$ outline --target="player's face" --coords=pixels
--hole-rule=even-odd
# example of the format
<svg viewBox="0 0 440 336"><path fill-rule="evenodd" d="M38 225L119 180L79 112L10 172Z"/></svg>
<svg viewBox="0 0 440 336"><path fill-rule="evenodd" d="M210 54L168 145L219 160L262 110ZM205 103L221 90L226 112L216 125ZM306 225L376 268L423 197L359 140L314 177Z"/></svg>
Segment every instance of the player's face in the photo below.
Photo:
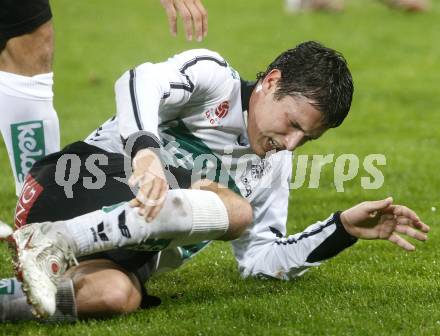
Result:
<svg viewBox="0 0 440 336"><path fill-rule="evenodd" d="M266 152L273 151L287 150L292 151L306 142L320 137L327 129L323 123L322 117L322 113L315 108L308 99L301 97L295 97L287 96L279 100L274 100L274 94L276 90L276 83L282 74L277 70L272 70L261 83L261 87L257 86L251 96L249 108L248 125L248 135L251 147L256 154L260 156L264 156Z"/></svg>

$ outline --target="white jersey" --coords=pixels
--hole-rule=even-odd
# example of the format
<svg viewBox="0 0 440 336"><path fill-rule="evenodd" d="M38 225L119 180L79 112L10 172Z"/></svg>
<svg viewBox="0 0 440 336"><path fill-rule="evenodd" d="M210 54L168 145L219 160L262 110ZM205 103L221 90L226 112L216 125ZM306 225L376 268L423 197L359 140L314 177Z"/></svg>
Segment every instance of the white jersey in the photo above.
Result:
<svg viewBox="0 0 440 336"><path fill-rule="evenodd" d="M288 211L289 190L292 168L292 153L283 151L261 158L253 153L248 142L247 129L247 112L252 85L240 79L239 74L217 53L204 49L185 51L160 64L145 63L127 72L115 84L117 115L99 128L86 139L88 143L111 152L124 153L124 140L144 131L154 134L163 143L162 156L167 165L184 167L193 170L194 178L207 177L222 184L239 193L249 201L254 211L254 221L242 236L231 242L242 276L264 276L285 279L302 274L309 266L318 265L320 261L334 255L355 242L343 229L338 220L338 216L332 216L324 222L318 222L299 234L286 237L286 227ZM178 251L163 251L158 269L173 268L181 264L176 258L183 260L193 254L183 248ZM338 242L335 247L335 234Z"/></svg>

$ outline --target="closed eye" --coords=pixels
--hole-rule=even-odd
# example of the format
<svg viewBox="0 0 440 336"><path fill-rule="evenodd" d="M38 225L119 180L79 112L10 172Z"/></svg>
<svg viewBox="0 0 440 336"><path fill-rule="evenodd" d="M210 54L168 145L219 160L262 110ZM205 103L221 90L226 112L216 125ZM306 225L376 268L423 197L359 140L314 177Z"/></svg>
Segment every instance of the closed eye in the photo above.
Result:
<svg viewBox="0 0 440 336"><path fill-rule="evenodd" d="M291 127L299 130L303 132L305 132L301 126L297 123L295 122L291 122Z"/></svg>

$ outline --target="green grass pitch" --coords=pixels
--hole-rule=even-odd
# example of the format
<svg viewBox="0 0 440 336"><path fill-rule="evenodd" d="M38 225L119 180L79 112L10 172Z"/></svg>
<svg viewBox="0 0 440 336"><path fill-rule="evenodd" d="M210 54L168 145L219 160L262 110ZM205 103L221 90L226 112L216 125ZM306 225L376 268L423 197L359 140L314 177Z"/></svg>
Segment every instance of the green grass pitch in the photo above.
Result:
<svg viewBox="0 0 440 336"><path fill-rule="evenodd" d="M148 60L159 61L185 49L202 47L219 51L244 78L251 79L280 52L302 41L314 39L343 52L351 67L355 82L354 102L349 117L339 129L329 131L321 140L309 144L299 150L300 154L354 153L361 158L373 153L383 153L388 162L382 169L385 179L383 187L377 190L361 189L362 165L358 177L345 184L345 192L339 193L334 189L332 165L324 167L319 189L300 188L291 192L289 232L294 233L340 209L344 209L358 202L392 195L396 201L411 206L432 228L429 242L417 244L417 252L406 253L386 242L363 241L334 259L290 282L240 279L229 243L216 243L181 269L152 280L149 287L151 294L160 296L164 303L157 308L103 321L92 320L71 325L48 326L35 323L5 324L0 327L1 335L324 335L440 335L439 249L438 216L440 209L440 131L439 94L440 70L440 2L435 0L430 13L415 15L392 11L374 1L350 0L343 14L305 14L290 16L283 13L281 0L228 1L203 0L209 12L209 36L202 44L185 42L182 33L175 39L169 35L165 15L157 0L107 1L58 1L52 1L56 33L55 72L55 105L61 120L62 144L82 139L114 112L113 83L126 69ZM14 189L5 147L0 143L0 219L11 221L15 205ZM13 275L8 250L1 245L1 276L6 277Z"/></svg>

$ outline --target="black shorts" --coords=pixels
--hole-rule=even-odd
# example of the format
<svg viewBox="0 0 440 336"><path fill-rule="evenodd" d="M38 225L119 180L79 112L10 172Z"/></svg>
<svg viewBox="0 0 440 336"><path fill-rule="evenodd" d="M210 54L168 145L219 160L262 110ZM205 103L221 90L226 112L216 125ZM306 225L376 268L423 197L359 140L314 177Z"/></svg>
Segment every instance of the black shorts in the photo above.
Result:
<svg viewBox="0 0 440 336"><path fill-rule="evenodd" d="M40 222L66 220L115 204L128 201L135 197L130 187L118 179L125 179L124 163L126 159L122 154L108 152L84 142L77 142L65 147L62 151L50 155L35 163L26 178L22 193L18 201L15 216L15 226L20 227L27 224ZM151 266L156 262L157 252L139 251L124 249L118 249L85 257L79 260L86 260L102 258L111 260L126 270L136 275L142 285L151 275ZM98 177L90 172L90 165L86 167L86 161L92 159L94 163L103 173ZM63 176L57 176L57 164L62 161L60 157L69 158L69 164L63 166ZM100 164L95 160L98 156L105 157L105 164ZM151 299L144 297L143 306L151 304ZM85 182L98 184L96 189L91 189ZM191 180L179 176L175 173L175 180ZM98 179L105 177L105 185L99 185ZM70 181L66 193L66 183L60 180Z"/></svg>
<svg viewBox="0 0 440 336"><path fill-rule="evenodd" d="M44 23L48 21L52 18L51 8L50 10L49 0L0 0L0 45L4 45L8 39L28 33L33 31Z"/></svg>

